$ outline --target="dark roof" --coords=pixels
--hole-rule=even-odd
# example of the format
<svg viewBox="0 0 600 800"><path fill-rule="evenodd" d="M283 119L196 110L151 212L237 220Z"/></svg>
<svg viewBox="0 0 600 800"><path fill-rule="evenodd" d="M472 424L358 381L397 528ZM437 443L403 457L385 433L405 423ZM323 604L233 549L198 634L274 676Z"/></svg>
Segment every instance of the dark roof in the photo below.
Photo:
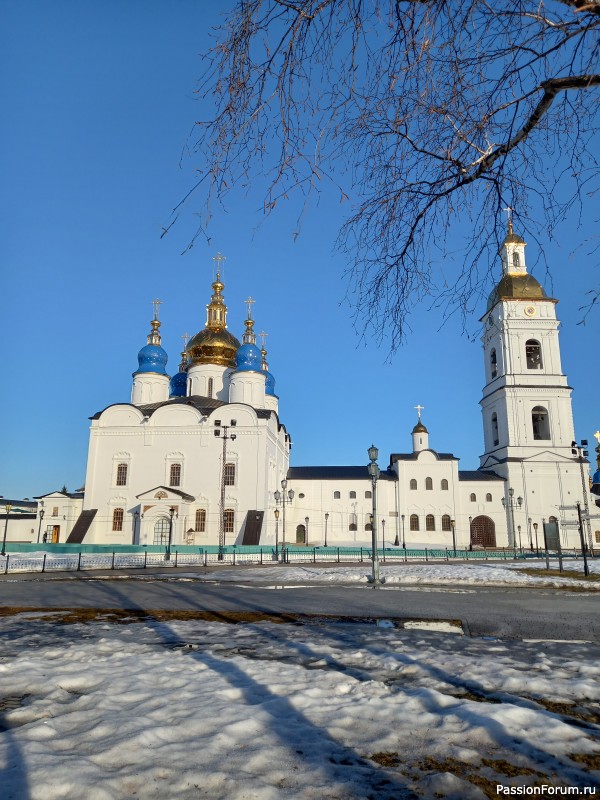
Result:
<svg viewBox="0 0 600 800"><path fill-rule="evenodd" d="M348 480L371 480L368 470L366 465L364 466L318 466L292 467L288 469L287 478L293 480L321 480L325 479ZM394 472L381 470L380 479L385 480L396 480L396 476Z"/></svg>
<svg viewBox="0 0 600 800"><path fill-rule="evenodd" d="M489 472L477 470L459 470L459 481L504 481L505 479L492 472Z"/></svg>
<svg viewBox="0 0 600 800"><path fill-rule="evenodd" d="M419 453L425 451L418 451L420 452L402 453L392 453L390 456L390 466L399 461L408 461L417 460ZM439 453L431 449L427 449L427 451L433 453L438 460L460 460L450 453Z"/></svg>
<svg viewBox="0 0 600 800"><path fill-rule="evenodd" d="M38 505L36 501L26 500L15 500L6 498L0 498L0 505L10 504L12 508L16 510L16 507L27 508L31 508L35 509Z"/></svg>
<svg viewBox="0 0 600 800"><path fill-rule="evenodd" d="M84 491L68 492L64 492L60 490L57 490L38 496L34 499L43 499L51 495L62 495L63 497L67 497L71 499L80 499L84 497Z"/></svg>
<svg viewBox="0 0 600 800"><path fill-rule="evenodd" d="M156 490L163 490L174 493L182 498L182 499L190 501L194 501L195 497L191 495L172 487L168 487L160 485L150 489L146 490L139 495L135 496L139 499L143 495Z"/></svg>
<svg viewBox="0 0 600 800"><path fill-rule="evenodd" d="M191 405L204 415L207 415L215 409L228 404L223 401L213 398L209 398L193 395L195 396L178 397L172 398L166 401L155 403L136 406L130 403L116 403L109 406L93 415L90 419L98 419L105 410L116 405L130 405L140 410L144 415L149 417L159 408L164 406L179 405Z"/></svg>

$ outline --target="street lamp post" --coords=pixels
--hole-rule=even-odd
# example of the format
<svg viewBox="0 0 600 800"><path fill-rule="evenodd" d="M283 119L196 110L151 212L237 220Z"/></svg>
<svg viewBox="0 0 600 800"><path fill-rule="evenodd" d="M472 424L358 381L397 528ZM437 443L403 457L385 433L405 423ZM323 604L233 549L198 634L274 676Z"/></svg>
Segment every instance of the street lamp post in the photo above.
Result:
<svg viewBox="0 0 600 800"><path fill-rule="evenodd" d="M218 560L223 560L225 544L225 492L226 462L227 454L226 449L228 440L234 441L236 438L236 434L228 434L229 426L223 424L222 428L216 427L214 433L215 437L222 438L223 443L222 454L221 484L220 491L219 528Z"/></svg>
<svg viewBox="0 0 600 800"><path fill-rule="evenodd" d="M174 517L177 518L177 513L175 507L170 507L169 512L170 517L169 520L169 534L166 554L165 555L165 560L169 561L171 557L172 536L173 532L173 521Z"/></svg>
<svg viewBox="0 0 600 800"><path fill-rule="evenodd" d="M305 518L305 545L308 545L308 530L309 518L307 515Z"/></svg>
<svg viewBox="0 0 600 800"><path fill-rule="evenodd" d="M536 553L539 555L538 533L538 523L534 521L533 526L535 534L536 549Z"/></svg>
<svg viewBox="0 0 600 800"><path fill-rule="evenodd" d="M522 541L521 536L521 525L518 525L517 528L518 532L519 544L519 548L521 552L522 555L523 553Z"/></svg>
<svg viewBox="0 0 600 800"><path fill-rule="evenodd" d="M532 530L532 520L529 516L528 521L528 530L530 546L530 551L533 552L534 548L533 549Z"/></svg>
<svg viewBox="0 0 600 800"><path fill-rule="evenodd" d="M11 511L12 507L10 503L5 503L5 510L6 518L5 522L3 538L2 549L0 555L4 556L6 551L6 547L7 529L9 516Z"/></svg>
<svg viewBox="0 0 600 800"><path fill-rule="evenodd" d="M453 539L453 554L455 558L456 556L456 538L455 533L456 523L455 519L451 519L452 541Z"/></svg>
<svg viewBox="0 0 600 800"><path fill-rule="evenodd" d="M405 535L405 515L403 514L401 515L402 529L402 546L404 550L406 550Z"/></svg>
<svg viewBox="0 0 600 800"><path fill-rule="evenodd" d="M594 550L592 532L591 528L590 513L588 495L588 488L586 485L586 479L583 465L589 455L588 446L588 440L582 439L579 446L574 440L571 445L573 455L576 455L580 468L580 472L582 488L583 500L585 511L585 518L588 537L588 544L591 555L594 556Z"/></svg>
<svg viewBox="0 0 600 800"><path fill-rule="evenodd" d="M379 570L379 564L377 548L376 527L376 499L377 481L380 475L380 470L377 462L378 454L378 450L373 444L368 450L368 454L370 461L368 469L372 484L372 520L371 524L372 546L372 579L374 587L379 587L381 584Z"/></svg>
<svg viewBox="0 0 600 800"><path fill-rule="evenodd" d="M286 504L292 501L295 493L292 489L287 490L288 481L284 478L281 482L282 491L276 490L274 496L277 503L282 502L282 563L285 563L286 556L285 553L286 542L285 538L286 532Z"/></svg>
<svg viewBox="0 0 600 800"><path fill-rule="evenodd" d="M276 524L275 531L275 559L277 563L279 560L279 517L280 513L278 508L274 509L275 522L275 526Z"/></svg>
<svg viewBox="0 0 600 800"><path fill-rule="evenodd" d="M39 514L39 521L37 537L37 542L39 545L40 539L41 527L45 514L45 510L41 507Z"/></svg>
<svg viewBox="0 0 600 800"><path fill-rule="evenodd" d="M523 502L523 498L519 496L515 501L514 494L514 490L511 486L508 490L508 497L503 497L501 501L505 509L508 513L508 518L510 522L510 535L512 539L514 558L515 560L517 557L517 553L516 532L514 516L514 510L516 505L520 509Z"/></svg>
<svg viewBox="0 0 600 800"><path fill-rule="evenodd" d="M385 557L385 519L381 519L382 531L382 547L384 554L384 559Z"/></svg>
<svg viewBox="0 0 600 800"><path fill-rule="evenodd" d="M325 528L324 541L324 545L325 549L328 545L327 544L327 532L328 524L329 514L327 511L325 514Z"/></svg>

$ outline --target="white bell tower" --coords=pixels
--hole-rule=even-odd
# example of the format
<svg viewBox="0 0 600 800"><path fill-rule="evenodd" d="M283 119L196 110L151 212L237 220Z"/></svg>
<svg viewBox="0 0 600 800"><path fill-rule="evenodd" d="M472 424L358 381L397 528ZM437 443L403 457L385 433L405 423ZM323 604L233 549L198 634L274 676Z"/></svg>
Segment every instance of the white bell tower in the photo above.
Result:
<svg viewBox="0 0 600 800"><path fill-rule="evenodd" d="M570 450L574 432L571 402L572 389L562 371L556 313L557 300L547 297L540 283L526 271L525 241L514 232L510 218L507 235L501 249L502 277L489 298L486 312L482 318L483 328L482 337L486 378L481 403L483 418L485 452L480 459L480 468L494 472L506 479L505 502L509 508L511 494L524 498L523 506L515 508L515 527L520 526L526 541L533 521L540 526L544 522L571 518L566 508L583 499L579 467Z"/></svg>

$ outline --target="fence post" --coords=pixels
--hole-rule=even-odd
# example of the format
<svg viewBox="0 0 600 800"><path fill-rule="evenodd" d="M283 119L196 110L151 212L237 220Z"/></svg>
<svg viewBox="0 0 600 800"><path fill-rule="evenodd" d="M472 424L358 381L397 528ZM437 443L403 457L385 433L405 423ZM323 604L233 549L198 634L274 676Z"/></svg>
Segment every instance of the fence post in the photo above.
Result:
<svg viewBox="0 0 600 800"><path fill-rule="evenodd" d="M177 567L178 565L178 551L175 551L175 556L174 567Z"/></svg>
<svg viewBox="0 0 600 800"><path fill-rule="evenodd" d="M263 551L262 547L259 548L260 556L260 563L262 566L263 562Z"/></svg>
<svg viewBox="0 0 600 800"><path fill-rule="evenodd" d="M404 549L404 562L407 563L407 550L405 546Z"/></svg>
<svg viewBox="0 0 600 800"><path fill-rule="evenodd" d="M147 567L147 549L145 549L144 552L144 569L148 568Z"/></svg>
<svg viewBox="0 0 600 800"><path fill-rule="evenodd" d="M207 567L207 551L205 548L204 553L204 567Z"/></svg>
<svg viewBox="0 0 600 800"><path fill-rule="evenodd" d="M425 547L425 559L427 563L428 561L428 549L429 548Z"/></svg>
<svg viewBox="0 0 600 800"><path fill-rule="evenodd" d="M114 570L115 568L115 553L113 550L112 555L111 570Z"/></svg>
<svg viewBox="0 0 600 800"><path fill-rule="evenodd" d="M42 565L42 573L46 572L45 571L46 561L47 555L48 554L44 553Z"/></svg>
<svg viewBox="0 0 600 800"><path fill-rule="evenodd" d="M340 547L338 547L337 550L337 563L340 563Z"/></svg>
<svg viewBox="0 0 600 800"><path fill-rule="evenodd" d="M77 571L80 571L81 569L81 561L82 555L81 550L78 555L78 560Z"/></svg>
<svg viewBox="0 0 600 800"><path fill-rule="evenodd" d="M9 563L9 555L7 552L6 556L5 569L4 574L6 574L8 573Z"/></svg>
<svg viewBox="0 0 600 800"><path fill-rule="evenodd" d="M449 561L448 548L447 546L446 548L446 559L447 563Z"/></svg>
<svg viewBox="0 0 600 800"><path fill-rule="evenodd" d="M313 547L313 563L316 563L316 547Z"/></svg>

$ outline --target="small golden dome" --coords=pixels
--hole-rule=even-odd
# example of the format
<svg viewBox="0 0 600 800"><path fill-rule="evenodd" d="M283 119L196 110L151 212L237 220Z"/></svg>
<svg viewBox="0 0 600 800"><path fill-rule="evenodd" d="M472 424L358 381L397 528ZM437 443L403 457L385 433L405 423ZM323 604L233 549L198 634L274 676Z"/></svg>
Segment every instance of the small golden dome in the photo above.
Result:
<svg viewBox="0 0 600 800"><path fill-rule="evenodd" d="M195 335L188 343L187 352L189 360L189 366L200 364L215 364L234 368L236 364L236 353L240 346L239 340L225 329L216 330L209 328L205 328Z"/></svg>
<svg viewBox="0 0 600 800"><path fill-rule="evenodd" d="M414 427L412 432L413 434L420 433L428 433L427 429L421 421L420 419L419 421Z"/></svg>
<svg viewBox="0 0 600 800"><path fill-rule="evenodd" d="M527 273L511 274L505 274L490 295L487 304L487 310L489 310L499 302L505 299L532 300L538 299L546 299L547 297L541 284L531 275Z"/></svg>

